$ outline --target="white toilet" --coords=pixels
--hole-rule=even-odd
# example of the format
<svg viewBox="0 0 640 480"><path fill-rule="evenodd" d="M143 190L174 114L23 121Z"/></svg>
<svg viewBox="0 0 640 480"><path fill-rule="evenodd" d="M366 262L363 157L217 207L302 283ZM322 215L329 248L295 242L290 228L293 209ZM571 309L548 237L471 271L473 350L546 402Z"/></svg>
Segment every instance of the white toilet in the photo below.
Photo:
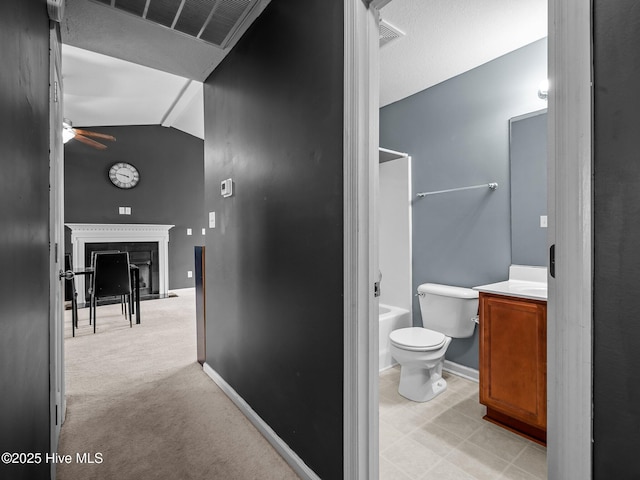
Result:
<svg viewBox="0 0 640 480"><path fill-rule="evenodd" d="M446 390L447 383L442 377L442 368L446 351L452 338L465 338L473 335L478 311L478 291L467 288L427 283L418 286L418 293L423 327L413 327L394 330L389 334L391 354L401 366L401 376L398 391L401 395L413 401L420 402L427 402Z"/></svg>

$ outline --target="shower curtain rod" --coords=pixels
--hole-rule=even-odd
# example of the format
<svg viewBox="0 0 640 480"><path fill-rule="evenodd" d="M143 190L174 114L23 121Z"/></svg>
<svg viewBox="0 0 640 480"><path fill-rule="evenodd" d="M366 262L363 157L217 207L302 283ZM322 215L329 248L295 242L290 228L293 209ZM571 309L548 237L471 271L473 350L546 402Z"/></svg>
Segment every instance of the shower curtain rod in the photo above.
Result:
<svg viewBox="0 0 640 480"><path fill-rule="evenodd" d="M429 192L418 193L416 197L424 197L430 195L459 191L472 189L483 188L488 188L493 191L497 189L499 183L492 182L492 183L463 187L449 189Z"/></svg>

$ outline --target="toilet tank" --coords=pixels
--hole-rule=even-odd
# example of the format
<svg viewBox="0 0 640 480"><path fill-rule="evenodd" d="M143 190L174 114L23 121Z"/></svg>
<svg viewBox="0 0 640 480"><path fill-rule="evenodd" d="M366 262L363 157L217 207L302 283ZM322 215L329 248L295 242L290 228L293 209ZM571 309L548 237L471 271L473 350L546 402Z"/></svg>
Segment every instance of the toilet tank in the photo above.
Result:
<svg viewBox="0 0 640 480"><path fill-rule="evenodd" d="M478 292L472 289L438 284L427 283L419 286L418 291L422 322L424 327L442 333L447 336L455 338L463 338L472 336L475 328L475 318L478 312Z"/></svg>

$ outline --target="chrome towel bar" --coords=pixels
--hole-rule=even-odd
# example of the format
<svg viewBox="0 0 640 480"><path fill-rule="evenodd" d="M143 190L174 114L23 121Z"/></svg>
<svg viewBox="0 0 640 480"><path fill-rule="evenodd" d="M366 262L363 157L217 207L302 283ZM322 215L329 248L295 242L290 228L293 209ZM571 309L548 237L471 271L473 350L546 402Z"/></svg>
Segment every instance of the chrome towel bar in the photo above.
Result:
<svg viewBox="0 0 640 480"><path fill-rule="evenodd" d="M493 182L492 183L463 187L441 190L437 191L417 193L417 197L425 197L425 196L452 192L472 189L483 188L488 188L493 191L497 189L499 183Z"/></svg>

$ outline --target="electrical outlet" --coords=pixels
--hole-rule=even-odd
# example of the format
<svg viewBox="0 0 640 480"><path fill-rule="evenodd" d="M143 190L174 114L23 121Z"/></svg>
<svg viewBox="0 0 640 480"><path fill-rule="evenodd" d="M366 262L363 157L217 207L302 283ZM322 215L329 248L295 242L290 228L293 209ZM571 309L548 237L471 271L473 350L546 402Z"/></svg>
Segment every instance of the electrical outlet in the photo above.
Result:
<svg viewBox="0 0 640 480"><path fill-rule="evenodd" d="M215 212L209 212L209 228L215 228L216 219L216 215Z"/></svg>
<svg viewBox="0 0 640 480"><path fill-rule="evenodd" d="M186 231L187 236L193 235L192 234L192 230L191 228L187 228L187 233Z"/></svg>
<svg viewBox="0 0 640 480"><path fill-rule="evenodd" d="M125 207L121 206L119 208L118 206L119 212L120 215L124 215L125 213Z"/></svg>

